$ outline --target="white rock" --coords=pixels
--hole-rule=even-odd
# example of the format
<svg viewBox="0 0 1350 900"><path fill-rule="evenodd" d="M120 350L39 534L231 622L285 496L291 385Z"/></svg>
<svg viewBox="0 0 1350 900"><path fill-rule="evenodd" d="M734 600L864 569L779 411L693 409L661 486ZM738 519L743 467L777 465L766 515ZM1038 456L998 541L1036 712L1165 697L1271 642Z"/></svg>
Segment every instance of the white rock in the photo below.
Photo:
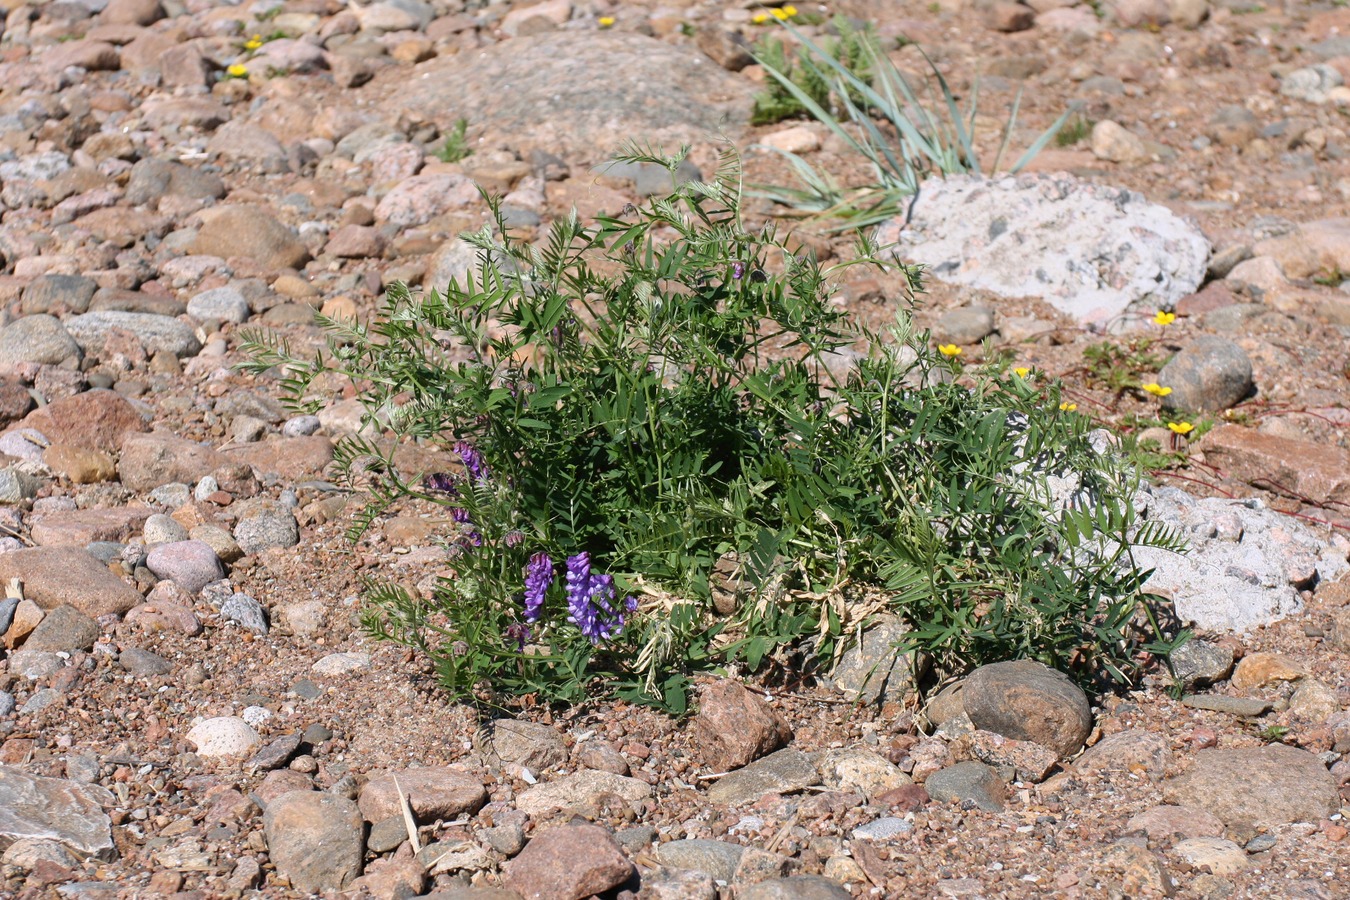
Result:
<svg viewBox="0 0 1350 900"><path fill-rule="evenodd" d="M774 132L766 136L760 141L764 146L790 153L808 153L819 149L821 145L820 137L810 126L801 125Z"/></svg>
<svg viewBox="0 0 1350 900"><path fill-rule="evenodd" d="M343 675L369 668L371 664L371 654L362 652L341 652L330 654L320 659L310 668L315 674L331 676Z"/></svg>
<svg viewBox="0 0 1350 900"><path fill-rule="evenodd" d="M207 719L194 726L185 737L197 746L197 755L206 758L236 758L253 754L261 745L261 739L254 729L243 719L232 715Z"/></svg>

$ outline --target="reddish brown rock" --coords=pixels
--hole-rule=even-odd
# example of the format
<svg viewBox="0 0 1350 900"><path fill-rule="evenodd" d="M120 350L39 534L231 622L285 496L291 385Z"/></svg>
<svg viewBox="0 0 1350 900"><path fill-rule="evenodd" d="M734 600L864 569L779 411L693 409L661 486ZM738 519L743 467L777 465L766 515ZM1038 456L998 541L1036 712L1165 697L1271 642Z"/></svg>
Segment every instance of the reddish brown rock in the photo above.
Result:
<svg viewBox="0 0 1350 900"><path fill-rule="evenodd" d="M727 771L741 767L786 745L792 738L792 730L783 718L760 698L735 681L723 680L708 686L703 692L698 713L691 722L695 744L704 762L719 771Z"/></svg>
<svg viewBox="0 0 1350 900"><path fill-rule="evenodd" d="M49 47L41 58L44 63L54 69L64 69L72 66L82 68L88 71L111 71L120 68L120 55L117 47L101 41L78 40Z"/></svg>
<svg viewBox="0 0 1350 900"><path fill-rule="evenodd" d="M583 824L559 827L538 834L506 868L505 885L529 900L579 900L617 888L629 880L634 873L633 866L608 831L596 825Z"/></svg>
<svg viewBox="0 0 1350 900"><path fill-rule="evenodd" d="M1240 691L1246 692L1261 688L1271 687L1280 682L1292 682L1304 677L1308 673L1305 669L1283 654L1266 652L1249 653L1239 661L1231 677L1232 686Z"/></svg>
<svg viewBox="0 0 1350 900"><path fill-rule="evenodd" d="M67 603L92 618L111 613L121 615L140 602L142 595L115 575L97 559L81 549L61 547L36 547L0 554L0 584L17 577L23 583L25 596L48 610Z"/></svg>
<svg viewBox="0 0 1350 900"><path fill-rule="evenodd" d="M138 411L126 398L110 390L92 390L77 395L56 400L30 414L24 420L21 426L39 431L54 444L66 444L73 447L110 453L116 452L127 435L147 431L147 425Z"/></svg>
<svg viewBox="0 0 1350 900"><path fill-rule="evenodd" d="M154 510L143 507L118 507L51 512L35 516L31 525L31 535L34 543L43 546L83 546L96 541L125 542L140 530Z"/></svg>
<svg viewBox="0 0 1350 900"><path fill-rule="evenodd" d="M985 13L985 21L987 26L993 30L1007 33L1024 31L1030 29L1035 24L1035 11L1028 7L1015 2L1004 2L1000 1L992 5Z"/></svg>
<svg viewBox="0 0 1350 900"><path fill-rule="evenodd" d="M212 448L164 433L154 433L143 435L130 435L123 441L118 469L122 483L131 490L143 492L170 482L193 483L229 461L225 456Z"/></svg>
<svg viewBox="0 0 1350 900"><path fill-rule="evenodd" d="M164 11L159 0L110 0L100 15L100 20L106 24L147 26L164 18Z"/></svg>
<svg viewBox="0 0 1350 900"><path fill-rule="evenodd" d="M34 402L33 397L25 386L16 380L6 379L0 381L0 427L4 427L13 422L21 419L33 408Z"/></svg>
<svg viewBox="0 0 1350 900"><path fill-rule="evenodd" d="M116 465L112 456L102 451L78 447L65 443L52 443L43 453L43 463L56 475L67 479L76 484L89 484L110 481L116 477Z"/></svg>
<svg viewBox="0 0 1350 900"><path fill-rule="evenodd" d="M1208 464L1216 466L1230 476L1256 486L1289 496L1309 498L1318 503L1350 501L1350 451L1330 444L1300 441L1232 425L1224 425L1209 431L1200 445Z"/></svg>
<svg viewBox="0 0 1350 900"><path fill-rule="evenodd" d="M333 442L322 434L290 438L277 438L260 442L229 447L222 451L224 457L237 464L242 462L255 468L262 474L275 474L285 481L294 482L322 476L333 459Z"/></svg>

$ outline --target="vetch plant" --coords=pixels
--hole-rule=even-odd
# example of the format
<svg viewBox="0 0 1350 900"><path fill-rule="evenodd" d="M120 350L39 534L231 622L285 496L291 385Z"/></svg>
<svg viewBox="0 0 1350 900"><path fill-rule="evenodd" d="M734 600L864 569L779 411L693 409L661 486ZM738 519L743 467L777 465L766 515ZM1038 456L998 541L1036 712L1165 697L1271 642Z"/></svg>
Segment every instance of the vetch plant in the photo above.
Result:
<svg viewBox="0 0 1350 900"><path fill-rule="evenodd" d="M793 665L806 674L826 668L880 610L893 610L911 625L907 645L946 671L1027 655L1088 678L1132 678L1142 649L1165 653L1167 646L1137 628L1149 605L1130 549L1138 543L1176 545L1175 535L1135 521L1128 501L1136 476L1115 455L1095 447L1083 417L1063 411L1058 384L1007 375L993 366L963 366L914 330L905 309L884 337L858 329L830 298L844 265L883 265L874 246L862 241L858 259L827 269L771 228L751 227L742 219L739 159L729 153L711 182L673 183L684 152L669 157L633 145L619 159L661 165L672 173L672 193L587 225L574 216L557 221L537 246L509 236L493 201L495 226L465 237L480 254L474 273L419 296L397 285L371 324L326 319L327 349L315 358L296 357L275 335L250 334L251 372L278 376L293 409L319 409L336 379L353 382L374 421L385 423L391 437L439 443L451 461L441 471L409 473L395 465L393 439L346 438L334 453L338 476L368 499L351 532L354 539L391 508L410 500L444 507L447 569L430 598L391 584L371 584L363 620L371 634L413 646L432 660L439 680L455 695L501 705L522 696L570 703L608 692L682 713L690 676L704 669ZM906 285L918 289L918 272L900 267Z"/></svg>

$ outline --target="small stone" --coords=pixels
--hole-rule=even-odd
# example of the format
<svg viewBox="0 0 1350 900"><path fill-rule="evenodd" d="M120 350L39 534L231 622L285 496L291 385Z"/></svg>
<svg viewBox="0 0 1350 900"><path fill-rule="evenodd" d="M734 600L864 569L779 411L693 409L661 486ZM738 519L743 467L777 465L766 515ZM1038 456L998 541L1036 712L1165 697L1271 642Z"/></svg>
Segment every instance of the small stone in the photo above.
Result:
<svg viewBox="0 0 1350 900"><path fill-rule="evenodd" d="M852 835L854 839L871 840L889 840L910 833L915 829L913 823L905 819L894 817L882 817L857 828L853 829Z"/></svg>
<svg viewBox="0 0 1350 900"><path fill-rule="evenodd" d="M1007 33L1024 31L1034 27L1036 14L1034 10L1027 6L1007 0L996 0L985 12L985 24L992 30Z"/></svg>
<svg viewBox="0 0 1350 900"><path fill-rule="evenodd" d="M193 318L204 321L215 320L239 324L247 321L251 313L250 304L238 288L229 286L207 290L197 294L188 301L187 314Z"/></svg>
<svg viewBox="0 0 1350 900"><path fill-rule="evenodd" d="M104 810L115 806L116 800L110 791L98 785L79 783L71 780L33 776L16 767L0 766L0 832L6 844L25 839L57 842L79 857L110 860L118 856L112 837L111 822Z"/></svg>
<svg viewBox="0 0 1350 900"><path fill-rule="evenodd" d="M752 885L738 888L736 894L737 900L852 900L852 893L843 886L825 877L814 875L795 875L790 877L768 879Z"/></svg>
<svg viewBox="0 0 1350 900"><path fill-rule="evenodd" d="M1083 753L1072 767L1079 772L1120 772L1143 773L1155 779L1161 778L1174 759L1169 740L1164 736L1141 729L1129 729L1107 736Z"/></svg>
<svg viewBox="0 0 1350 900"><path fill-rule="evenodd" d="M1327 102L1332 91L1344 84L1344 76L1334 67L1323 62L1291 71L1281 79L1280 93L1291 98L1319 104Z"/></svg>
<svg viewBox="0 0 1350 900"><path fill-rule="evenodd" d="M364 826L356 804L344 797L311 791L291 791L275 798L268 803L263 819L268 853L278 873L289 880L291 889L305 893L322 893L344 890L360 873L363 856Z"/></svg>
<svg viewBox="0 0 1350 900"><path fill-rule="evenodd" d="M492 722L489 753L499 764L512 765L528 769L533 773L541 773L565 762L567 758L567 748L563 736L557 729L545 724L513 719L503 718Z"/></svg>
<svg viewBox="0 0 1350 900"><path fill-rule="evenodd" d="M1214 336L1202 336L1193 341L1166 364L1158 374L1158 383L1171 388L1173 392L1163 399L1164 406L1169 409L1197 412L1214 412L1229 408L1245 398L1253 389L1253 373L1251 360L1241 348L1226 339Z"/></svg>
<svg viewBox="0 0 1350 900"><path fill-rule="evenodd" d="M362 788L358 802L361 814L367 822L378 822L402 812L397 793L401 789L417 819L424 822L440 819L449 821L464 813L475 814L487 801L487 794L478 775L454 767L424 767L377 774Z"/></svg>
<svg viewBox="0 0 1350 900"><path fill-rule="evenodd" d="M910 784L913 780L897 766L875 752L862 747L853 747L826 751L817 758L816 765L824 785L835 790L860 793L868 797L873 797Z"/></svg>
<svg viewBox="0 0 1350 900"><path fill-rule="evenodd" d="M1064 674L1031 659L985 665L976 670L964 681L963 700L965 711L976 728L1019 740L1036 742L1066 756L1076 753L1082 746L1092 727L1091 710L1085 694Z"/></svg>
<svg viewBox="0 0 1350 900"><path fill-rule="evenodd" d="M784 746L791 740L792 732L786 721L761 698L734 681L721 680L706 687L701 695L699 711L691 723L692 733L705 763L720 771L735 769Z"/></svg>
<svg viewBox="0 0 1350 900"><path fill-rule="evenodd" d="M724 841L700 839L676 840L661 844L655 853L662 865L674 869L685 869L703 872L720 882L729 883L733 880L746 847Z"/></svg>
<svg viewBox="0 0 1350 900"><path fill-rule="evenodd" d="M634 874L633 866L607 830L591 824L577 824L550 829L536 835L519 855L505 866L505 885L530 900L578 900L616 888L626 883Z"/></svg>
<svg viewBox="0 0 1350 900"><path fill-rule="evenodd" d="M125 647L118 656L118 664L131 675L146 676L165 675L172 671L173 665L169 660L152 652L136 647Z"/></svg>
<svg viewBox="0 0 1350 900"><path fill-rule="evenodd" d="M1247 855L1242 848L1233 842L1220 837L1198 837L1184 840L1175 845L1172 852L1186 861L1194 868L1202 871L1206 870L1215 875L1226 876L1238 874L1249 866Z"/></svg>
<svg viewBox="0 0 1350 900"><path fill-rule="evenodd" d="M171 517L163 514L155 514L147 518L143 530L143 539L148 547L155 544L181 542L188 539L188 530Z"/></svg>
<svg viewBox="0 0 1350 900"><path fill-rule="evenodd" d="M298 525L294 517L289 511L277 510L242 519L236 526L232 535L242 551L250 555L272 548L290 548L298 544L300 538Z"/></svg>
<svg viewBox="0 0 1350 900"><path fill-rule="evenodd" d="M188 248L189 252L223 258L245 257L268 269L299 268L310 258L306 247L292 231L260 208L248 206L222 206L201 214L206 221Z"/></svg>
<svg viewBox="0 0 1350 900"><path fill-rule="evenodd" d="M237 624L255 634L264 635L269 632L266 612L257 600L245 593L234 593L220 604L220 613L223 618Z"/></svg>
<svg viewBox="0 0 1350 900"><path fill-rule="evenodd" d="M1177 838L1186 839L1195 838L1218 837L1224 834L1224 823L1205 809L1194 807L1167 805L1158 805L1130 818L1125 825L1125 833L1144 832L1151 841L1162 843Z"/></svg>
<svg viewBox="0 0 1350 900"><path fill-rule="evenodd" d="M199 593L206 585L219 580L225 576L224 567L212 548L202 541L186 540L152 546L146 559L146 566L159 578L172 581L191 593Z"/></svg>
<svg viewBox="0 0 1350 900"><path fill-rule="evenodd" d="M1193 638L1171 653L1169 659L1176 678L1186 690L1198 687L1204 687L1227 678L1233 670L1233 652L1230 648Z"/></svg>
<svg viewBox="0 0 1350 900"><path fill-rule="evenodd" d="M940 342L967 345L977 344L996 330L993 311L987 308L978 306L969 306L948 311L940 316L934 328L934 335Z"/></svg>
<svg viewBox="0 0 1350 900"><path fill-rule="evenodd" d="M1338 713L1341 708L1337 692L1321 682L1314 679L1303 679L1289 699L1289 710L1306 721L1320 724L1326 722Z"/></svg>
<svg viewBox="0 0 1350 900"><path fill-rule="evenodd" d="M907 631L907 627L897 616L879 615L873 625L863 633L862 640L846 649L831 676L832 684L847 696L857 698L860 702L869 704L881 701L905 702L914 690L912 654L897 655L895 648Z"/></svg>
<svg viewBox="0 0 1350 900"><path fill-rule="evenodd" d="M1283 654L1258 652L1246 655L1235 667L1231 680L1233 687L1240 691L1246 691L1273 686L1278 683L1296 681L1305 676L1307 671Z"/></svg>
<svg viewBox="0 0 1350 900"><path fill-rule="evenodd" d="M486 843L499 853L507 857L515 856L524 848L526 841L523 825L517 821L492 827L480 829L477 833L478 838Z"/></svg>
<svg viewBox="0 0 1350 900"><path fill-rule="evenodd" d="M186 734L186 739L197 745L197 755L207 758L237 758L247 756L255 752L261 743L260 738L251 726L241 718L232 716L208 718L194 727Z"/></svg>
<svg viewBox="0 0 1350 900"><path fill-rule="evenodd" d="M977 808L991 812L999 812L1003 810L1006 797L1006 786L991 767L978 762L969 761L958 763L929 776L924 786L932 799L944 803L955 800L972 802Z"/></svg>
<svg viewBox="0 0 1350 900"><path fill-rule="evenodd" d="M709 802L732 807L749 805L767 793L791 793L820 783L820 775L807 755L792 748L785 748L753 762L714 782L707 792Z"/></svg>
<svg viewBox="0 0 1350 900"><path fill-rule="evenodd" d="M1091 134L1091 151L1098 159L1123 164L1134 164L1147 161L1151 155L1142 140L1119 124L1107 118L1096 123Z"/></svg>
<svg viewBox="0 0 1350 900"><path fill-rule="evenodd" d="M69 605L62 605L47 613L28 636L23 645L26 650L35 651L69 652L77 650L90 650L100 634L98 624L89 616Z"/></svg>
<svg viewBox="0 0 1350 900"><path fill-rule="evenodd" d="M248 766L259 771L271 771L287 764L298 750L302 741L302 732L294 732L272 739L250 759Z"/></svg>

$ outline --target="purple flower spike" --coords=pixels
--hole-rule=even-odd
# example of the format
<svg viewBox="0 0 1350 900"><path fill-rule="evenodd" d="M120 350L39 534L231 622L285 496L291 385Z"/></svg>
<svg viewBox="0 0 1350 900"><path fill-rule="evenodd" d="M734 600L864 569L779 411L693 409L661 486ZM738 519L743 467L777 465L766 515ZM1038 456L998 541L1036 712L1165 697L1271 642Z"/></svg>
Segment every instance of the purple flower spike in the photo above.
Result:
<svg viewBox="0 0 1350 900"><path fill-rule="evenodd" d="M487 466L480 452L472 445L466 441L457 441L454 446L454 450L459 456L472 481L479 482L486 480L489 474Z"/></svg>
<svg viewBox="0 0 1350 900"><path fill-rule="evenodd" d="M532 635L531 629L528 625L517 622L508 626L505 630L505 638L516 643L518 651L523 651L525 645L530 639Z"/></svg>
<svg viewBox="0 0 1350 900"><path fill-rule="evenodd" d="M732 268L732 275L733 279L739 280L745 275L745 263L741 261L734 261Z"/></svg>
<svg viewBox="0 0 1350 900"><path fill-rule="evenodd" d="M553 562L547 554L540 552L531 557L525 569L525 621L533 623L539 620L546 593L554 580Z"/></svg>
<svg viewBox="0 0 1350 900"><path fill-rule="evenodd" d="M471 520L468 511L460 507L451 507L450 512L451 518L454 522L462 524L470 524Z"/></svg>
<svg viewBox="0 0 1350 900"><path fill-rule="evenodd" d="M576 625L593 644L616 637L622 632L625 623L623 613L614 608L615 591L612 575L591 573L589 554L584 552L568 558L566 568L566 583L569 605L568 621Z"/></svg>

